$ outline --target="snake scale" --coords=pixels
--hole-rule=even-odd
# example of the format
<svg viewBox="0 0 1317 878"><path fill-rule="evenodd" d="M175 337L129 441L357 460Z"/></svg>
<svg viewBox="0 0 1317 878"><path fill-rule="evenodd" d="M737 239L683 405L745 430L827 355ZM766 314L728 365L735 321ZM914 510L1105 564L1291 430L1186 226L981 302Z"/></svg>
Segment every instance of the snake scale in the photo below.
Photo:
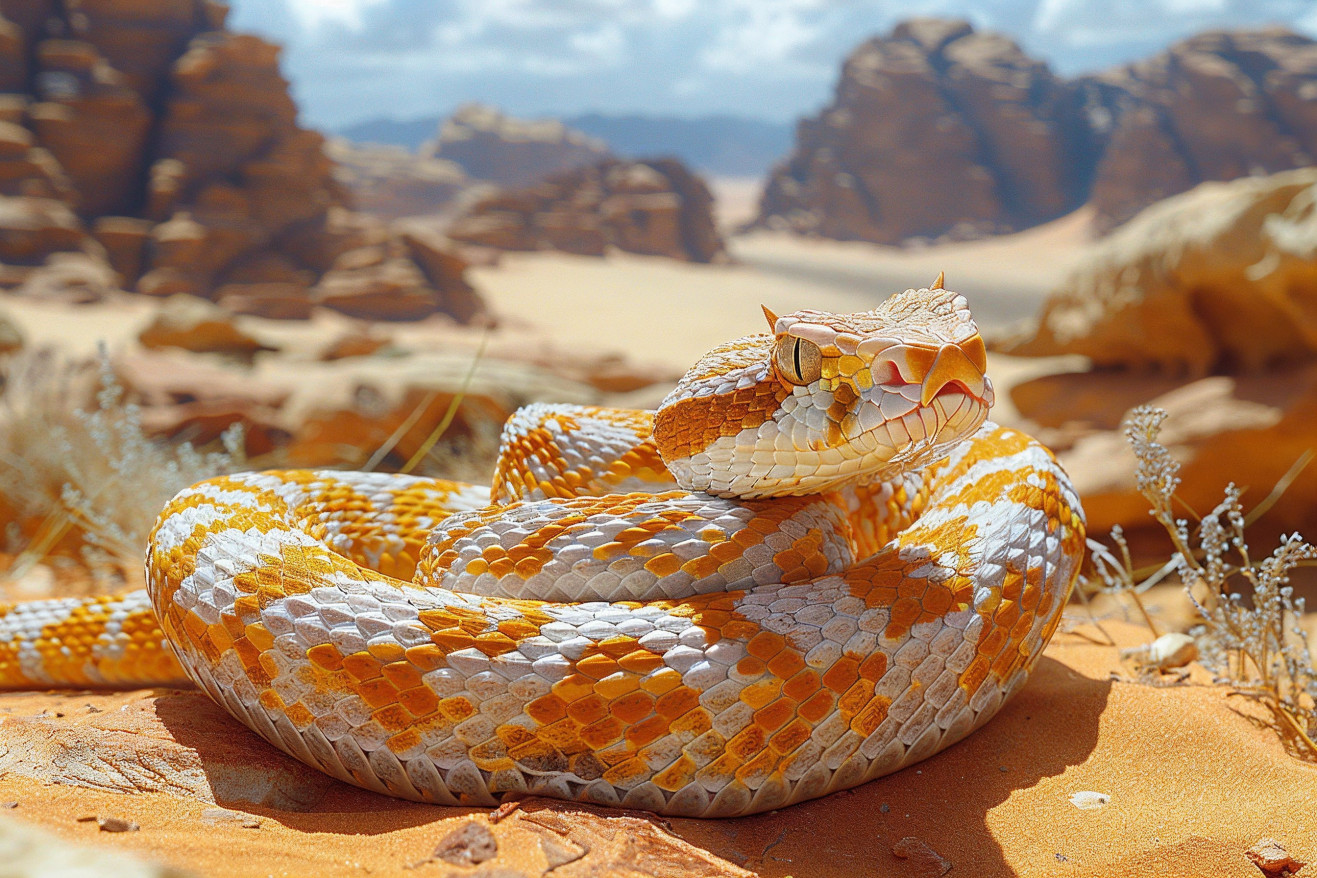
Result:
<svg viewBox="0 0 1317 878"><path fill-rule="evenodd" d="M0 685L9 688L193 683L272 745L337 778L392 796L445 804L492 805L507 794L529 793L692 817L749 815L848 788L926 758L983 725L1021 685L1056 627L1082 558L1085 526L1076 494L1053 456L1032 438L985 421L993 396L983 343L963 297L940 287L909 290L864 313L765 312L771 331L718 346L687 372L656 412L541 405L521 409L507 422L492 489L399 475L290 471L222 476L181 492L161 514L149 543L146 591L111 597L22 603L0 609Z"/></svg>

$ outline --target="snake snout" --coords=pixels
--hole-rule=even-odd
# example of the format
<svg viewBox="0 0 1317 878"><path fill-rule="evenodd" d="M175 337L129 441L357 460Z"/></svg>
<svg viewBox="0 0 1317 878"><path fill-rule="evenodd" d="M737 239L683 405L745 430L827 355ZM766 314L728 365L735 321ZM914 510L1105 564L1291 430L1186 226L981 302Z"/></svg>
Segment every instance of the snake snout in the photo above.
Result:
<svg viewBox="0 0 1317 878"><path fill-rule="evenodd" d="M949 392L961 392L983 401L988 387L984 366L974 361L972 351L967 351L962 344L943 344L937 351L934 361L922 380L921 405L928 405L934 398ZM976 334L974 338L982 349L982 341Z"/></svg>

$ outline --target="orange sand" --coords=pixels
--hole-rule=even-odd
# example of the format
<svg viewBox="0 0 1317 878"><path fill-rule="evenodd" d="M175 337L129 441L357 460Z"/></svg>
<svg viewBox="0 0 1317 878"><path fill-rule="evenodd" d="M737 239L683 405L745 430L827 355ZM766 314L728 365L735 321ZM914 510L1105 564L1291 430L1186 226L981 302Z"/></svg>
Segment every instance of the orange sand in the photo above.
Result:
<svg viewBox="0 0 1317 878"><path fill-rule="evenodd" d="M1026 689L980 732L922 764L850 791L769 814L728 821L666 820L677 837L762 876L918 875L915 866L892 855L892 845L907 835L921 839L965 876L1089 876L1162 875L1258 878L1243 852L1262 836L1274 836L1298 859L1317 860L1317 767L1288 756L1259 707L1206 683L1200 668L1180 685L1139 684L1090 624L1058 635ZM13 816L40 825L71 841L110 846L209 875L323 875L404 874L404 867L420 862L468 814L485 823L484 811L416 805L332 783L312 811L285 810L220 799L219 804L263 817L260 829L205 825L199 816L211 804L163 793L130 795L42 783L11 773L0 779L0 801L17 800ZM73 717L91 703L107 711L140 712L160 734L196 752L212 779L252 761L249 752L295 776L302 770L195 695L164 695L146 702L138 693L111 695L0 695L0 747L15 717L47 710ZM539 800L499 824L500 865L539 875L545 861L522 819L542 808L569 815L573 806ZM128 817L141 824L141 831L111 835L75 818L92 814ZM1068 797L1085 789L1110 795L1110 803L1099 810L1079 810ZM1146 630L1121 622L1105 626L1127 646L1145 640ZM554 870L554 876L623 873L586 871L586 861ZM714 874L713 865L686 870L660 869L657 874ZM433 874L470 874L438 863ZM598 826L625 825L624 817L609 815Z"/></svg>

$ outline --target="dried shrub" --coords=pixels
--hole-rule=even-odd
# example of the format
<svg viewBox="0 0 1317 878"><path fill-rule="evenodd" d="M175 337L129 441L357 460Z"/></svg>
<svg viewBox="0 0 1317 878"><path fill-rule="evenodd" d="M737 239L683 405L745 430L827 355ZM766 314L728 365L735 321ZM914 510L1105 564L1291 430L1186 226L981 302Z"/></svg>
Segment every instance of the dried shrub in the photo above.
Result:
<svg viewBox="0 0 1317 878"><path fill-rule="evenodd" d="M30 531L11 521L10 540L21 543L22 552L10 573L15 576L66 540L93 550L84 557L92 567L103 565L107 558L129 566L140 566L150 528L167 501L181 489L211 476L243 468L241 429L233 428L225 434L221 451L201 452L187 443L170 443L145 434L139 407L128 401L103 351L97 365L63 363L50 354L39 354L11 364L4 375L5 390L0 418L0 492L14 519L41 522Z"/></svg>
<svg viewBox="0 0 1317 878"><path fill-rule="evenodd" d="M1138 460L1136 487L1150 505L1150 515L1166 530L1174 549L1169 561L1144 576L1133 568L1124 538L1118 528L1111 534L1118 553L1095 541L1089 541L1094 572L1104 590L1136 596L1172 571L1178 575L1204 623L1198 641L1205 660L1241 693L1269 707L1286 741L1304 757L1317 760L1317 677L1299 620L1305 612L1304 599L1295 597L1289 579L1294 568L1317 562L1317 549L1298 534L1286 535L1269 555L1258 558L1249 550L1244 529L1298 473L1293 469L1249 517L1244 514L1240 489L1232 483L1226 487L1223 500L1192 529L1187 519L1176 517L1176 506L1189 509L1177 495L1180 466L1157 440L1166 412L1142 405L1131 412L1124 431Z"/></svg>

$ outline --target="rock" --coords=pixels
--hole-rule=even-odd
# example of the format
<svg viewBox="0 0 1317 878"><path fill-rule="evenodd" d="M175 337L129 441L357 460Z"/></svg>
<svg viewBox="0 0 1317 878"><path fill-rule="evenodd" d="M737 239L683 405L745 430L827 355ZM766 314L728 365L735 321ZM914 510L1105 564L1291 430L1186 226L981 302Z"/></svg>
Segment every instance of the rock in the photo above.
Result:
<svg viewBox="0 0 1317 878"><path fill-rule="evenodd" d="M87 240L83 226L77 216L63 202L48 198L35 198L0 196L0 263L40 264L52 252L80 249Z"/></svg>
<svg viewBox="0 0 1317 878"><path fill-rule="evenodd" d="M435 215L452 209L454 200L474 184L459 164L448 160L417 155L402 147L371 144L354 144L340 138L333 138L326 144L326 153L335 163L334 178L348 193L354 208L389 219Z"/></svg>
<svg viewBox="0 0 1317 878"><path fill-rule="evenodd" d="M1246 857L1265 875L1274 878L1296 875L1306 864L1292 857L1275 838L1261 838L1245 852Z"/></svg>
<svg viewBox="0 0 1317 878"><path fill-rule="evenodd" d="M1152 58L1091 76L1063 81L1005 37L976 31L962 21L915 19L859 46L845 62L833 102L820 115L800 122L794 152L770 177L754 225L842 239L892 244L925 237L964 237L1023 228L1090 202L1096 231L1107 232L1152 203L1207 181L1220 181L1308 166L1317 154L1317 41L1280 28L1207 32L1176 44Z"/></svg>
<svg viewBox="0 0 1317 878"><path fill-rule="evenodd" d="M0 313L0 354L9 354L21 350L24 345L24 337L22 331L7 314Z"/></svg>
<svg viewBox="0 0 1317 878"><path fill-rule="evenodd" d="M866 41L846 59L833 102L816 117L800 122L794 153L769 178L756 224L846 240L898 243L913 237L970 236L1024 227L1062 214L1081 203L1082 191L1075 181L1089 160L1082 150L1084 125L1075 96L1043 63L1027 57L1017 45L1000 34L976 32L967 22L916 18L899 25L888 35Z"/></svg>
<svg viewBox="0 0 1317 878"><path fill-rule="evenodd" d="M462 824L443 838L432 853L431 859L442 861L451 865L465 866L477 865L498 856L498 842L489 828L472 820Z"/></svg>
<svg viewBox="0 0 1317 878"><path fill-rule="evenodd" d="M22 28L0 15L0 92L21 92L26 85L26 47Z"/></svg>
<svg viewBox="0 0 1317 878"><path fill-rule="evenodd" d="M429 283L439 292L442 298L442 310L459 323L468 324L488 316L483 302L473 288L465 279L465 272L468 266L467 260L454 249L450 243L419 232L403 232L399 239L407 249L408 255L421 269Z"/></svg>
<svg viewBox="0 0 1317 878"><path fill-rule="evenodd" d="M151 322L138 336L140 343L147 348L176 347L195 352L210 352L249 356L259 351L270 349L237 327L231 314L218 306L192 296L180 294L172 296L167 300Z"/></svg>
<svg viewBox="0 0 1317 878"><path fill-rule="evenodd" d="M381 392L377 384L364 381L355 388L350 405L320 404L299 416L297 430L287 449L288 461L299 467L315 467L340 464L345 460L345 449L353 449L361 458L351 463L364 463L374 451L394 442L389 458L393 466L401 466L420 450L431 434L446 417L457 396L456 388L407 384L400 394ZM516 400L505 393L468 390L460 401L445 436L469 438L489 426L503 424L517 407Z"/></svg>
<svg viewBox="0 0 1317 878"><path fill-rule="evenodd" d="M551 175L598 163L611 155L604 143L567 127L557 120L523 120L505 115L495 108L478 104L468 104L461 107L442 124L437 138L421 148L421 157L451 161L462 168L469 177L507 187L520 187L530 185Z"/></svg>
<svg viewBox="0 0 1317 878"><path fill-rule="evenodd" d="M1101 243L1045 303L1035 329L999 346L1004 352L1037 356L1081 353L1103 368L1152 369L1171 374L1201 375L1211 371L1258 371L1274 365L1317 359L1317 169L1310 168L1264 177L1205 185L1149 208Z"/></svg>
<svg viewBox="0 0 1317 878"><path fill-rule="evenodd" d="M347 265L330 269L311 292L316 304L353 317L372 320L411 321L423 319L440 311L441 300L414 262L398 257L389 257L368 265L353 265L349 260Z"/></svg>
<svg viewBox="0 0 1317 878"><path fill-rule="evenodd" d="M146 247L151 238L152 225L150 221L131 217L115 216L105 216L97 219L93 225L93 236L105 249L110 266L119 274L121 287L133 288L140 276L146 255Z"/></svg>
<svg viewBox="0 0 1317 878"><path fill-rule="evenodd" d="M1148 662L1160 670L1166 670L1182 667L1197 659L1199 654L1196 643L1192 637L1180 632L1170 632L1157 638L1149 645L1147 654Z"/></svg>
<svg viewBox="0 0 1317 878"><path fill-rule="evenodd" d="M1092 791L1080 791L1073 794L1069 797L1070 803L1080 810L1094 810L1102 808L1109 804L1110 796L1104 793Z"/></svg>
<svg viewBox="0 0 1317 878"><path fill-rule="evenodd" d="M13 289L16 294L51 301L59 301L71 304L86 304L100 301L120 289L119 275L103 260L82 252L59 252L50 254L44 265L31 271L23 282Z"/></svg>
<svg viewBox="0 0 1317 878"><path fill-rule="evenodd" d="M297 125L297 110L279 68L279 47L260 38L224 31L227 6L215 0L83 0L67 3L14 0L0 19L0 82L9 82L14 92L0 96L0 263L0 287L20 284L51 252L80 249L105 257L121 279L116 284L150 295L217 298L221 290L234 307L269 316L304 319L313 307L310 290L342 252L360 244L354 222L342 219L345 195L321 135ZM436 299L426 313L451 308L455 320L468 321L484 308L459 273L429 291ZM393 249L404 259L408 248L396 241ZM427 159L430 169L449 166Z"/></svg>
<svg viewBox="0 0 1317 878"><path fill-rule="evenodd" d="M327 346L320 354L319 359L329 361L358 357L370 356L387 347L391 342L387 336L380 335L368 329L359 328L338 338Z"/></svg>
<svg viewBox="0 0 1317 878"><path fill-rule="evenodd" d="M939 854L923 840L917 837L909 836L901 839L893 845L892 852L898 858L908 862L908 872L921 878L938 878L951 870L954 865Z"/></svg>
<svg viewBox="0 0 1317 878"><path fill-rule="evenodd" d="M1078 81L1075 86L1087 94L1090 110L1116 121L1093 180L1091 200L1099 229L1106 230L1128 219L1149 204L1205 181L1227 181L1243 176L1273 173L1312 164L1317 153L1317 113L1311 108L1317 88L1317 42L1284 29L1275 27L1250 31L1210 31L1177 43L1152 58Z"/></svg>
<svg viewBox="0 0 1317 878"><path fill-rule="evenodd" d="M228 283L216 290L216 302L225 310L235 314L243 314L281 320L308 320L312 315L314 306L305 286L289 283Z"/></svg>
<svg viewBox="0 0 1317 878"><path fill-rule="evenodd" d="M610 245L629 252L663 256L693 262L710 262L723 257L724 246L712 218L712 197L704 183L674 159L635 162L613 160L551 177L533 188L498 193L477 203L448 229L449 237L458 242L505 250L555 250L582 255L602 256Z"/></svg>
<svg viewBox="0 0 1317 878"><path fill-rule="evenodd" d="M166 692L153 698L147 693L120 693L96 699L109 708L93 713L70 709L32 716L6 716L0 721L7 747L0 760L6 773L48 784L130 794L161 793L213 804L254 805L298 812L313 809L338 783L274 750L236 723L201 692ZM187 745L175 739L170 730L180 728ZM80 707L91 700L84 696L73 703Z"/></svg>
<svg viewBox="0 0 1317 878"><path fill-rule="evenodd" d="M1273 374L1208 377L1159 393L1157 384L1144 390L1138 378L1122 373L1103 372L1044 378L1058 386L1051 397L1073 396L1081 400L1110 399L1108 411L1087 405L1062 416L1072 433L1065 441L1052 444L1081 494L1090 534L1103 537L1118 523L1129 533L1161 531L1148 515L1148 505L1135 488L1135 459L1118 427L1124 413L1114 409L1141 403L1163 408L1168 414L1160 440L1182 464L1179 495L1189 507L1204 513L1219 503L1227 482L1250 487L1245 496L1246 509L1260 501L1310 447L1317 432L1317 364ZM1317 468L1309 466L1256 525L1257 533L1317 533ZM1028 419L1033 410L1021 412Z"/></svg>

